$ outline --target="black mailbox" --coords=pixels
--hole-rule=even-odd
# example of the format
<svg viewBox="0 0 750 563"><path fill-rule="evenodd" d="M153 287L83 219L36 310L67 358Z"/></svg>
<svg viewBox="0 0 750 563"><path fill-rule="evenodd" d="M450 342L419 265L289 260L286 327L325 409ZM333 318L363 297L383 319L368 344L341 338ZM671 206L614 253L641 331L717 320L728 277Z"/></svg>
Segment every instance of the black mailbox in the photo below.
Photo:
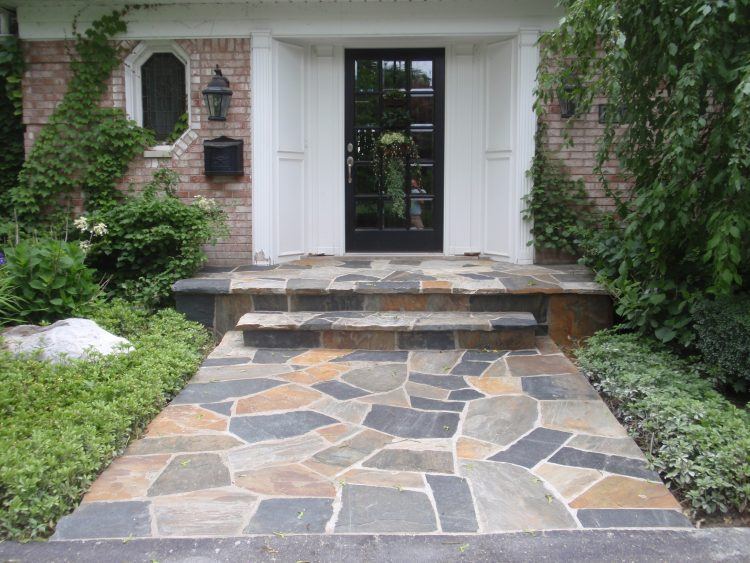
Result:
<svg viewBox="0 0 750 563"><path fill-rule="evenodd" d="M224 136L204 141L204 161L205 175L210 176L235 176L244 174L243 165L243 148L244 144L243 140L233 139Z"/></svg>

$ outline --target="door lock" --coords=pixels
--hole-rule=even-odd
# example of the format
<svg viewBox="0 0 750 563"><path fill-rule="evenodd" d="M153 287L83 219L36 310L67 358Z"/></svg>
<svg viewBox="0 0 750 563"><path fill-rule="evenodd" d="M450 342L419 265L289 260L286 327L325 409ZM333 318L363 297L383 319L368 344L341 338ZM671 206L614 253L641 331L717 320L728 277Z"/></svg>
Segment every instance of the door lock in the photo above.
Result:
<svg viewBox="0 0 750 563"><path fill-rule="evenodd" d="M352 183L352 171L353 167L354 159L352 156L348 156L346 160L348 174L347 179L347 183L350 184Z"/></svg>

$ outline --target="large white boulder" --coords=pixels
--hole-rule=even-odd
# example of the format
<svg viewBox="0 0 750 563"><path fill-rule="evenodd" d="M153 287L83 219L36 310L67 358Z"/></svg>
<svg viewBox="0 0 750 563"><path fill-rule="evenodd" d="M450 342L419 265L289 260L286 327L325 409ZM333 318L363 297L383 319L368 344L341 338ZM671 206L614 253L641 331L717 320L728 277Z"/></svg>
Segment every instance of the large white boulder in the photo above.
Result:
<svg viewBox="0 0 750 563"><path fill-rule="evenodd" d="M134 349L129 341L125 339L112 334L98 326L94 321L80 318L71 318L55 322L51 325L44 327L33 325L22 325L6 330L2 335L6 347L16 354L33 353L40 349L42 358L55 362L63 361L67 358L72 359L85 358L93 352L105 355L120 353L126 353Z"/></svg>

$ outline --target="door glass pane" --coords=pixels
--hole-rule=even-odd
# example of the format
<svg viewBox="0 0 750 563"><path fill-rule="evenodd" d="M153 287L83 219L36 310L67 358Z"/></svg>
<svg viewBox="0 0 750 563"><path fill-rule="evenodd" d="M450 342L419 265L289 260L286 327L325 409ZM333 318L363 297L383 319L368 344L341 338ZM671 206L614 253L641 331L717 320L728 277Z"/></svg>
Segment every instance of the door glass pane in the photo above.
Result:
<svg viewBox="0 0 750 563"><path fill-rule="evenodd" d="M379 60L365 60L361 59L355 61L355 88L359 91L370 92L379 91L379 77L378 73L379 69Z"/></svg>
<svg viewBox="0 0 750 563"><path fill-rule="evenodd" d="M379 228L378 221L378 199L357 199L355 206L355 228L362 229L374 229Z"/></svg>
<svg viewBox="0 0 750 563"><path fill-rule="evenodd" d="M383 60L383 89L406 89L406 64L404 60Z"/></svg>
<svg viewBox="0 0 750 563"><path fill-rule="evenodd" d="M390 91L383 94L383 113L381 125L385 129L403 129L408 128L410 121L410 117L407 104L408 100L406 94L401 91Z"/></svg>
<svg viewBox="0 0 750 563"><path fill-rule="evenodd" d="M405 228L405 224L408 219L408 199L405 203L406 210L404 210L403 217L396 214L394 210L392 202L388 200L384 200L384 228L389 229L401 229Z"/></svg>
<svg viewBox="0 0 750 563"><path fill-rule="evenodd" d="M430 195L434 194L433 173L433 169L432 165L423 165L419 166L412 166L411 179L411 194L420 194L422 193Z"/></svg>
<svg viewBox="0 0 750 563"><path fill-rule="evenodd" d="M413 96L410 101L411 113L411 118L412 124L429 125L433 124L433 104L434 100L432 96Z"/></svg>
<svg viewBox="0 0 750 563"><path fill-rule="evenodd" d="M434 158L433 143L433 131L412 131L411 135L417 146L418 153L421 159L430 160Z"/></svg>
<svg viewBox="0 0 750 563"><path fill-rule="evenodd" d="M409 229L416 230L430 229L434 228L433 207L434 201L430 199L425 199L417 197L412 197L411 203L409 207Z"/></svg>
<svg viewBox="0 0 750 563"><path fill-rule="evenodd" d="M373 129L359 129L355 131L354 155L356 160L372 160L372 156L378 134L377 130Z"/></svg>
<svg viewBox="0 0 750 563"><path fill-rule="evenodd" d="M365 96L357 96L354 103L355 105L355 126L359 127L368 126L376 126L378 122L379 112L379 95L367 95Z"/></svg>
<svg viewBox="0 0 750 563"><path fill-rule="evenodd" d="M353 172L353 181L355 185L355 194L360 195L375 195L379 194L377 177L371 165L355 165Z"/></svg>
<svg viewBox="0 0 750 563"><path fill-rule="evenodd" d="M426 61L412 61L411 66L411 89L431 89L433 86L433 69L432 60Z"/></svg>

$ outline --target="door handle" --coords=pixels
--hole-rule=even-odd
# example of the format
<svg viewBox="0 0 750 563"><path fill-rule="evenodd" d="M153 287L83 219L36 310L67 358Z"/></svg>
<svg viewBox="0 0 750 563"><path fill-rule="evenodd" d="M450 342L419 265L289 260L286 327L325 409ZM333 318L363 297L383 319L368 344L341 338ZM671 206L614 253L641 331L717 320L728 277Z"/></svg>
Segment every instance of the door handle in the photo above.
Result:
<svg viewBox="0 0 750 563"><path fill-rule="evenodd" d="M350 184L352 183L352 171L353 167L354 159L352 156L348 156L346 160L348 174L347 175L347 183Z"/></svg>

